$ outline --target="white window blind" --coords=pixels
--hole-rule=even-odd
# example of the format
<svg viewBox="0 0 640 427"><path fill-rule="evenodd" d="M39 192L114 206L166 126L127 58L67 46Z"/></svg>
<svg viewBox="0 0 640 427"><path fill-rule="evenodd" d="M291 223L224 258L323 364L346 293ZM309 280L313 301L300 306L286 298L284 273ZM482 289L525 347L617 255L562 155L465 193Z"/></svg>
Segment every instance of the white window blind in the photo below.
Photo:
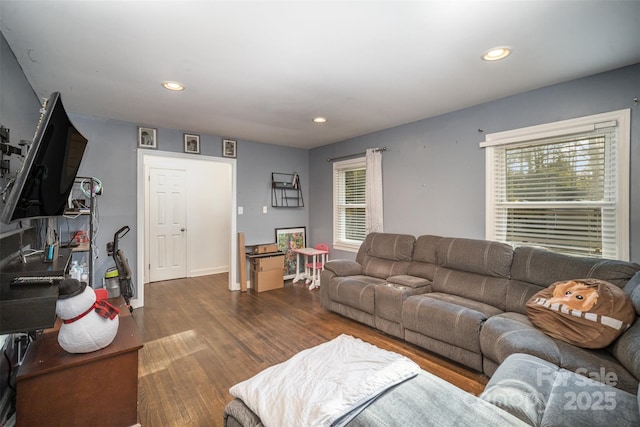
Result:
<svg viewBox="0 0 640 427"><path fill-rule="evenodd" d="M364 158L351 160L334 163L334 247L345 250L357 250L366 236L366 168Z"/></svg>
<svg viewBox="0 0 640 427"><path fill-rule="evenodd" d="M594 123L584 126L584 117L572 129L570 121L513 131L503 135L506 143L500 143L500 134L488 135L487 148L487 238L507 242L515 246L522 245L542 246L555 251L583 256L628 259L628 130L622 129L628 126L628 116L609 113L614 116L593 116ZM527 140L527 132L532 136Z"/></svg>

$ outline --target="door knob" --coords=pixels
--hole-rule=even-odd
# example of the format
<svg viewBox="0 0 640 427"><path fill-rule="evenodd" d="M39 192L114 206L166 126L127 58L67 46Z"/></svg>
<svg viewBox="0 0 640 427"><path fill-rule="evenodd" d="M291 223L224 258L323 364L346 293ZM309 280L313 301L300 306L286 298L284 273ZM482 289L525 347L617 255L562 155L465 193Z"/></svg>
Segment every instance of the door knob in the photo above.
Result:
<svg viewBox="0 0 640 427"><path fill-rule="evenodd" d="M184 232L185 230L185 228L181 228L181 230L179 231Z"/></svg>

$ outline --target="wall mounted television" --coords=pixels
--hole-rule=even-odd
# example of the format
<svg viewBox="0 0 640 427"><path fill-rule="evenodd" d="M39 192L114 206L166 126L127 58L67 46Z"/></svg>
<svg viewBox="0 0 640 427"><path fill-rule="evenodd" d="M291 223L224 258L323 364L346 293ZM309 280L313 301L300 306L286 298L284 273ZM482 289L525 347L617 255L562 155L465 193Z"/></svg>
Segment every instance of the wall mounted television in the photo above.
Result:
<svg viewBox="0 0 640 427"><path fill-rule="evenodd" d="M88 140L81 134L71 122L63 105L59 92L53 92L44 105L31 147L16 177L5 201L0 220L6 224L24 219L59 216L64 213Z"/></svg>

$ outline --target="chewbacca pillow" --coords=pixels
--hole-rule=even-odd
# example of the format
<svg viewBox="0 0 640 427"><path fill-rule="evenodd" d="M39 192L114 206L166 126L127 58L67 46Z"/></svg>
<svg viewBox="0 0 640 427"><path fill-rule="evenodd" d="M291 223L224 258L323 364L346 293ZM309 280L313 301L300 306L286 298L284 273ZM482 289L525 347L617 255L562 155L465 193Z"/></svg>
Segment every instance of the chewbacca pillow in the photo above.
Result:
<svg viewBox="0 0 640 427"><path fill-rule="evenodd" d="M594 349L606 347L611 343L631 325L636 318L636 314L630 299L622 289L606 281L595 279L579 279L575 280L557 282L532 296L526 304L526 311L531 322L548 335L552 337L580 347Z"/></svg>

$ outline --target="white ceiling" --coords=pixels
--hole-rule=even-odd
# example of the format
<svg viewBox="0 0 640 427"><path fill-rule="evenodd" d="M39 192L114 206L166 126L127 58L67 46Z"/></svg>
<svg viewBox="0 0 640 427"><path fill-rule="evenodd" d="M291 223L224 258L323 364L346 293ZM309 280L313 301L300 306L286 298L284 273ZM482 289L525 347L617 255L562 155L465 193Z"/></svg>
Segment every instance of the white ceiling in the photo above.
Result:
<svg viewBox="0 0 640 427"><path fill-rule="evenodd" d="M433 116L548 85L640 62L640 1L412 1L141 1L0 0L0 28L39 97L60 91L66 107L71 112L123 120L139 124L296 147L310 148ZM494 46L510 46L514 53L503 61L491 63L480 60L481 53ZM182 92L169 92L159 85L165 80L180 80L187 88ZM312 123L313 116L326 116L329 120L324 126Z"/></svg>

